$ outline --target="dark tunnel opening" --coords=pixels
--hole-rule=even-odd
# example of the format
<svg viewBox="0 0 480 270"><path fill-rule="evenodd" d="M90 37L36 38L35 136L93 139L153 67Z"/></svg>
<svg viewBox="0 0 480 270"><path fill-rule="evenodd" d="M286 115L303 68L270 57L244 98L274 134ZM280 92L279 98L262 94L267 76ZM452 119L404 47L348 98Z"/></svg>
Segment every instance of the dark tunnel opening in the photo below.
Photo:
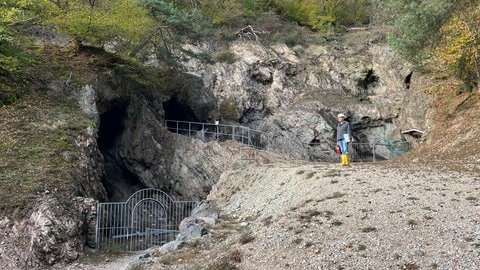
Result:
<svg viewBox="0 0 480 270"><path fill-rule="evenodd" d="M193 110L183 101L179 100L177 96L173 96L168 100L164 102L163 103L163 107L165 114L165 120L180 121L194 122L198 122L198 120Z"/></svg>
<svg viewBox="0 0 480 270"><path fill-rule="evenodd" d="M100 150L105 149L109 149L115 146L115 142L120 136L125 128L124 125L124 121L126 118L126 106L120 103L115 105L109 110L100 116L100 122L98 143Z"/></svg>
<svg viewBox="0 0 480 270"><path fill-rule="evenodd" d="M109 201L124 201L134 192L143 188L143 186L136 176L128 170L121 155L121 137L125 130L125 122L127 118L126 104L121 103L117 103L104 113L100 115L100 121L98 143L99 149L104 158L104 175L102 181L103 184L107 193L107 197Z"/></svg>

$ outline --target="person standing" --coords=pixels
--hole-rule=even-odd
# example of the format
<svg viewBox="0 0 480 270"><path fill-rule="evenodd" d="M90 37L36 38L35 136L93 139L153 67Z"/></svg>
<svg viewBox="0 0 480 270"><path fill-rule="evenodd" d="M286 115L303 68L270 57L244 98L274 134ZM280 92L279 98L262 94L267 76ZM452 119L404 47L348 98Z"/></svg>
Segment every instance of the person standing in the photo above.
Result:
<svg viewBox="0 0 480 270"><path fill-rule="evenodd" d="M337 117L338 121L337 130L337 144L339 145L341 152L341 161L340 166L348 166L350 162L348 152L348 145L352 140L352 136L351 129L350 125L348 121L345 121L345 117L346 118L344 114L340 113Z"/></svg>

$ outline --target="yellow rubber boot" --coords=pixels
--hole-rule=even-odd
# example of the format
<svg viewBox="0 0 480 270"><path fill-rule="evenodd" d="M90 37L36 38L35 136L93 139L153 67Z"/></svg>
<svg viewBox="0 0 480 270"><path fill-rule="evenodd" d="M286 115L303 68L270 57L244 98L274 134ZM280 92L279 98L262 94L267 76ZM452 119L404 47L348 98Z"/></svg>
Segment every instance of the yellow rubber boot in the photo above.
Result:
<svg viewBox="0 0 480 270"><path fill-rule="evenodd" d="M349 156L348 154L345 154L345 162L344 166L349 166L350 165L350 161Z"/></svg>
<svg viewBox="0 0 480 270"><path fill-rule="evenodd" d="M342 154L341 157L341 163L337 165L341 166L345 166L346 162L346 158L344 157L347 155Z"/></svg>

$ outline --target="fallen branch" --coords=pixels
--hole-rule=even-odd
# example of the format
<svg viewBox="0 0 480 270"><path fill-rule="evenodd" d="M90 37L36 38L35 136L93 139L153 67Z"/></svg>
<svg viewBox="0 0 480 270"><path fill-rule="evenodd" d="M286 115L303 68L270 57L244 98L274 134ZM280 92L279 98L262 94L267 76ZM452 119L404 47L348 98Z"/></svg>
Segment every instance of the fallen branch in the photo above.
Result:
<svg viewBox="0 0 480 270"><path fill-rule="evenodd" d="M239 30L236 34L237 35L239 40L254 40L258 42L259 42L259 35L263 34L267 34L270 32L266 31L260 31L256 30L250 25L248 25L248 26Z"/></svg>

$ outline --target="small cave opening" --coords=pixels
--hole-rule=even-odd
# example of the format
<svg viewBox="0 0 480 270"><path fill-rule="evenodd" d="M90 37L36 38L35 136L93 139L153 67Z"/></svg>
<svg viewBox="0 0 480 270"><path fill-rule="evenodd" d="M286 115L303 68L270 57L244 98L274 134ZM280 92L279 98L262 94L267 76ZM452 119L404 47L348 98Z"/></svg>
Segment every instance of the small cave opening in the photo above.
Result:
<svg viewBox="0 0 480 270"><path fill-rule="evenodd" d="M405 84L406 89L410 89L412 74L413 76L413 72L410 72L405 78L404 82Z"/></svg>
<svg viewBox="0 0 480 270"><path fill-rule="evenodd" d="M361 94L362 96L366 96L370 95L371 90L376 87L379 81L379 77L375 75L375 74L373 69L367 69L369 70L365 71L365 75L363 79L358 80L357 85L361 88L362 92Z"/></svg>
<svg viewBox="0 0 480 270"><path fill-rule="evenodd" d="M103 150L113 148L117 139L122 133L125 128L124 126L124 122L127 116L125 104L121 103L117 103L111 107L108 111L100 115L100 122L98 143L100 150Z"/></svg>
<svg viewBox="0 0 480 270"><path fill-rule="evenodd" d="M195 122L199 122L193 110L189 107L187 103L181 100L177 96L173 96L168 100L163 103L163 107L165 114L165 120L180 121Z"/></svg>
<svg viewBox="0 0 480 270"><path fill-rule="evenodd" d="M104 175L102 181L103 184L107 193L108 201L124 201L134 192L143 188L143 186L136 176L127 169L121 156L121 146L120 139L125 129L125 122L127 118L126 104L122 103L116 103L107 111L100 115L100 123L98 135L98 147L104 159Z"/></svg>
<svg viewBox="0 0 480 270"><path fill-rule="evenodd" d="M163 107L165 113L164 118L166 121L166 126L168 130L175 133L179 132L178 128L179 128L177 121L190 122L200 122L198 118L196 117L194 112L192 108L185 102L181 100L176 96L173 96L168 100L162 103ZM182 132L190 132L187 130L183 130L185 125L181 125ZM198 131L202 128L197 127ZM191 127L189 124L186 128ZM195 127L192 128L195 129Z"/></svg>

